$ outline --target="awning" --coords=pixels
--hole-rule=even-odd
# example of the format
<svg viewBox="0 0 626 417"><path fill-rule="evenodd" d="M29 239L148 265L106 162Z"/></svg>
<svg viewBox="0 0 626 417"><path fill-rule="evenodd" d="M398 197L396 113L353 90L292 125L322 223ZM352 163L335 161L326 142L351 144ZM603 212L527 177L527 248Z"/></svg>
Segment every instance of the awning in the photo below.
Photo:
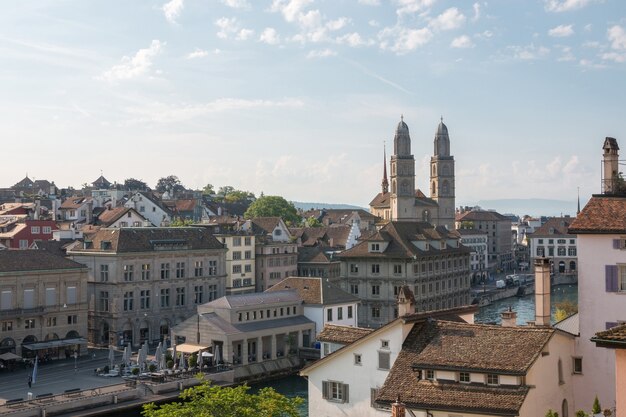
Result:
<svg viewBox="0 0 626 417"><path fill-rule="evenodd" d="M87 340L83 338L73 338L69 339L63 339L51 340L26 344L22 344L22 348L34 351L45 349L55 348L74 345L80 345L87 344Z"/></svg>
<svg viewBox="0 0 626 417"><path fill-rule="evenodd" d="M176 347L176 352L180 352L188 354L194 353L203 350L210 348L207 346L198 345L189 343L184 343L182 344L177 344ZM173 348L168 348L168 350L173 350Z"/></svg>
<svg viewBox="0 0 626 417"><path fill-rule="evenodd" d="M6 352L0 355L0 360L8 361L9 360L16 360L21 359L21 357L11 352Z"/></svg>

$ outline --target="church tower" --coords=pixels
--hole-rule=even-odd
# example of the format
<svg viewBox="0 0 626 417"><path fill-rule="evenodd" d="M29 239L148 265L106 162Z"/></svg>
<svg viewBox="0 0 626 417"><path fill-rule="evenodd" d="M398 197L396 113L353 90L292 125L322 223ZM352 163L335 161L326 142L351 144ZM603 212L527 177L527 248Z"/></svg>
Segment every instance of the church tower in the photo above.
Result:
<svg viewBox="0 0 626 417"><path fill-rule="evenodd" d="M414 157L411 153L411 141L408 127L401 116L401 120L397 127L394 139L394 152L391 158L391 194L390 201L392 221L416 221L415 214L415 161Z"/></svg>
<svg viewBox="0 0 626 417"><path fill-rule="evenodd" d="M434 223L438 225L444 225L450 230L455 230L455 188L454 157L450 155L450 142L447 128L443 121L442 117L434 139L434 154L431 158L430 181L430 186L431 198L437 202L439 206L438 211L438 218Z"/></svg>

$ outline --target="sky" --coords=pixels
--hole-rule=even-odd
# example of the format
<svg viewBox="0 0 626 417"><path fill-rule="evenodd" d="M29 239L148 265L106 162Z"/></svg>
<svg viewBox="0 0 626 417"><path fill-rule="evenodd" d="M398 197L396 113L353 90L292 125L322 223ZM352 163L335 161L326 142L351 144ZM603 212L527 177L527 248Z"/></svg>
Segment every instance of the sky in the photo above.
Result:
<svg viewBox="0 0 626 417"><path fill-rule="evenodd" d="M440 116L447 125L456 162L456 205L501 198L544 198L574 201L579 188L582 200L599 191L603 139L608 136L626 140L626 3L622 0L501 0L479 1L413 0L144 0L23 0L4 4L0 16L0 187L10 187L28 174L30 178L53 180L60 188L90 183L102 174L112 182L137 177L153 187L159 178L175 174L187 188L228 185L259 194L284 196L288 200L366 205L381 189L384 145L391 154L394 131L402 114L410 129L419 189L428 190L428 164Z"/></svg>

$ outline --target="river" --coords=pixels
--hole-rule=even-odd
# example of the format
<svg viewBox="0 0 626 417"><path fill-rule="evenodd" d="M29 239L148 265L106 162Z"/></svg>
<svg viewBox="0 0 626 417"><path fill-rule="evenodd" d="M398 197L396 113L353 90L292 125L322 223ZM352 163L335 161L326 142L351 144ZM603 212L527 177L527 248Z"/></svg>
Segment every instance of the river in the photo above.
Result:
<svg viewBox="0 0 626 417"><path fill-rule="evenodd" d="M499 324L501 320L500 313L510 307L517 313L517 324L526 324L526 322L534 320L535 310L535 298L534 293L523 297L513 297L496 301L489 305L481 308L475 318L475 323L494 323ZM560 285L552 287L551 296L551 309L553 318L556 307L555 305L564 301L570 301L577 305L578 298L577 285Z"/></svg>

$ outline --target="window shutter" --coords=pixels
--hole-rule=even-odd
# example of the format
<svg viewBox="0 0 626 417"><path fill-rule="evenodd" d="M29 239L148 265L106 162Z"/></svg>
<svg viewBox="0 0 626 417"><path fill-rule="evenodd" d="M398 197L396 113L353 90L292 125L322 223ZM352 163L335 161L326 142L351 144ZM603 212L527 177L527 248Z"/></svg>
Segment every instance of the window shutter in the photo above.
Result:
<svg viewBox="0 0 626 417"><path fill-rule="evenodd" d="M349 385L347 384L342 384L343 396L343 401L344 403L348 403L349 401Z"/></svg>
<svg viewBox="0 0 626 417"><path fill-rule="evenodd" d="M67 292L66 296L67 300L67 304L76 304L76 287L67 287Z"/></svg>
<svg viewBox="0 0 626 417"><path fill-rule="evenodd" d="M329 397L329 393L330 385L328 381L322 381L322 398L324 399L328 399Z"/></svg>
<svg viewBox="0 0 626 417"><path fill-rule="evenodd" d="M34 290L32 289L25 289L24 292L24 297L23 304L25 309L30 309L34 308Z"/></svg>
<svg viewBox="0 0 626 417"><path fill-rule="evenodd" d="M613 249L620 249L620 239L613 239Z"/></svg>
<svg viewBox="0 0 626 417"><path fill-rule="evenodd" d="M378 368L386 370L390 369L390 353L388 352L380 352L379 350L378 354L379 358Z"/></svg>
<svg viewBox="0 0 626 417"><path fill-rule="evenodd" d="M46 306L51 306L56 305L56 289L54 288L46 288Z"/></svg>
<svg viewBox="0 0 626 417"><path fill-rule="evenodd" d="M12 291L8 290L9 291L5 290L6 291L2 291L0 301L0 309L3 310L7 310L12 309L13 305L12 304Z"/></svg>
<svg viewBox="0 0 626 417"><path fill-rule="evenodd" d="M605 292L617 292L617 265L605 265Z"/></svg>

